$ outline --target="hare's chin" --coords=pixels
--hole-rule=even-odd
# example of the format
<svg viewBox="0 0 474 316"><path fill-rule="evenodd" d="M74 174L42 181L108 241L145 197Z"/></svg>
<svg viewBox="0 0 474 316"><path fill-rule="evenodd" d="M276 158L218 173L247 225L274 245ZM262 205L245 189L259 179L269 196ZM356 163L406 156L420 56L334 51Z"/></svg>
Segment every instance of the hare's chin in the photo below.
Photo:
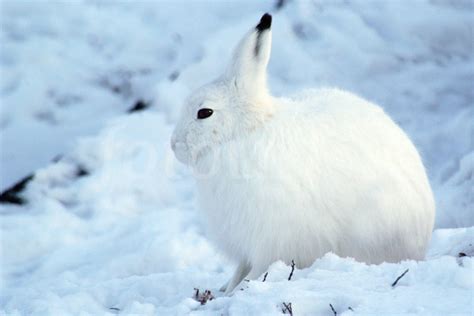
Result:
<svg viewBox="0 0 474 316"><path fill-rule="evenodd" d="M175 152L175 156L178 161L186 165L189 165L190 163L189 157L186 155L181 154L177 152Z"/></svg>
<svg viewBox="0 0 474 316"><path fill-rule="evenodd" d="M206 157L208 156L211 151L209 147L205 147L198 150L190 151L186 145L182 143L177 143L174 149L173 149L175 157L177 158L177 160L186 165L188 165L192 166L196 165Z"/></svg>

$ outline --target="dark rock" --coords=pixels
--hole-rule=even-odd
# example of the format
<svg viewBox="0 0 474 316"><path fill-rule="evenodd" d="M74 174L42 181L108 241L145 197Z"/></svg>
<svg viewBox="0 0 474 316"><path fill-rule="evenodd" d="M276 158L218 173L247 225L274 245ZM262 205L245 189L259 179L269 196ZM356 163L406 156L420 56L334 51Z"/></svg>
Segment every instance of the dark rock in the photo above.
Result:
<svg viewBox="0 0 474 316"><path fill-rule="evenodd" d="M29 182L34 178L34 174L30 174L19 181L9 188L4 191L0 194L0 203L3 204L12 204L23 205L27 202L21 195L21 194L25 189Z"/></svg>
<svg viewBox="0 0 474 316"><path fill-rule="evenodd" d="M145 110L150 107L151 103L149 102L144 101L140 99L141 100L137 100L135 104L126 112L128 113L132 113L141 111Z"/></svg>

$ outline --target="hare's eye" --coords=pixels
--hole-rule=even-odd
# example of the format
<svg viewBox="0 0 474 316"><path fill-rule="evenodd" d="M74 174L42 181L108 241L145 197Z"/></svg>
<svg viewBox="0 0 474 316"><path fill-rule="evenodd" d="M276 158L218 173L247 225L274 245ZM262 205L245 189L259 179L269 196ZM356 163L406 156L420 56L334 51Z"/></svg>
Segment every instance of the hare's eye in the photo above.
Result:
<svg viewBox="0 0 474 316"><path fill-rule="evenodd" d="M213 110L208 108L201 108L197 113L197 118L200 119L204 119L209 117L213 114Z"/></svg>

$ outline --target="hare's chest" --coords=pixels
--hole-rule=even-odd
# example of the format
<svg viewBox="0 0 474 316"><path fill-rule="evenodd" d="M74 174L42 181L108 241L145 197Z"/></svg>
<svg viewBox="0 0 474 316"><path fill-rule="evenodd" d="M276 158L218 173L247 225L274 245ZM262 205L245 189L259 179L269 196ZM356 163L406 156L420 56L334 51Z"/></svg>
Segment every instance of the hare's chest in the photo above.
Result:
<svg viewBox="0 0 474 316"><path fill-rule="evenodd" d="M312 188L304 187L299 182L291 181L285 177L278 177L278 174L267 174L263 172L259 174L257 170L254 174L249 173L228 175L220 178L215 177L200 180L198 185L200 206L207 214L208 221L212 229L223 234L236 234L251 234L256 233L260 235L264 234L263 227L284 225L289 222L298 221L297 215L313 209L313 195Z"/></svg>
<svg viewBox="0 0 474 316"><path fill-rule="evenodd" d="M289 208L293 209L297 206L306 207L314 197L316 180L311 155L289 155L285 151L292 150L283 141L270 141L268 137L257 137L246 141L232 143L217 150L207 157L200 166L201 174L198 175L198 187L201 204L206 211L210 212L210 216L245 220L269 217L285 217Z"/></svg>

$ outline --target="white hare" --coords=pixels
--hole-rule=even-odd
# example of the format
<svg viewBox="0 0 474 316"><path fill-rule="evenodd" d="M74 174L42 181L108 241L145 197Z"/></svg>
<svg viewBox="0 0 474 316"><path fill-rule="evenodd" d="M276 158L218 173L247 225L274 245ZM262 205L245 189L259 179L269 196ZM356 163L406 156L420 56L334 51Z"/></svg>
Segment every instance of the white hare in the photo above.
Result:
<svg viewBox="0 0 474 316"><path fill-rule="evenodd" d="M377 106L350 93L331 88L306 91L293 98L275 98L269 94L266 84L266 71L271 49L271 15L265 14L258 25L245 35L237 47L230 65L222 77L203 87L189 97L172 137L172 147L178 160L193 167L196 174L199 199L202 209L206 212L210 234L221 249L238 264L235 274L223 288L228 295L246 277L253 279L264 273L270 264L278 260L289 263L293 260L299 268L308 266L327 252L369 263L396 262L405 259L423 260L430 239L434 222L435 207L432 192L419 154L405 133Z"/></svg>

